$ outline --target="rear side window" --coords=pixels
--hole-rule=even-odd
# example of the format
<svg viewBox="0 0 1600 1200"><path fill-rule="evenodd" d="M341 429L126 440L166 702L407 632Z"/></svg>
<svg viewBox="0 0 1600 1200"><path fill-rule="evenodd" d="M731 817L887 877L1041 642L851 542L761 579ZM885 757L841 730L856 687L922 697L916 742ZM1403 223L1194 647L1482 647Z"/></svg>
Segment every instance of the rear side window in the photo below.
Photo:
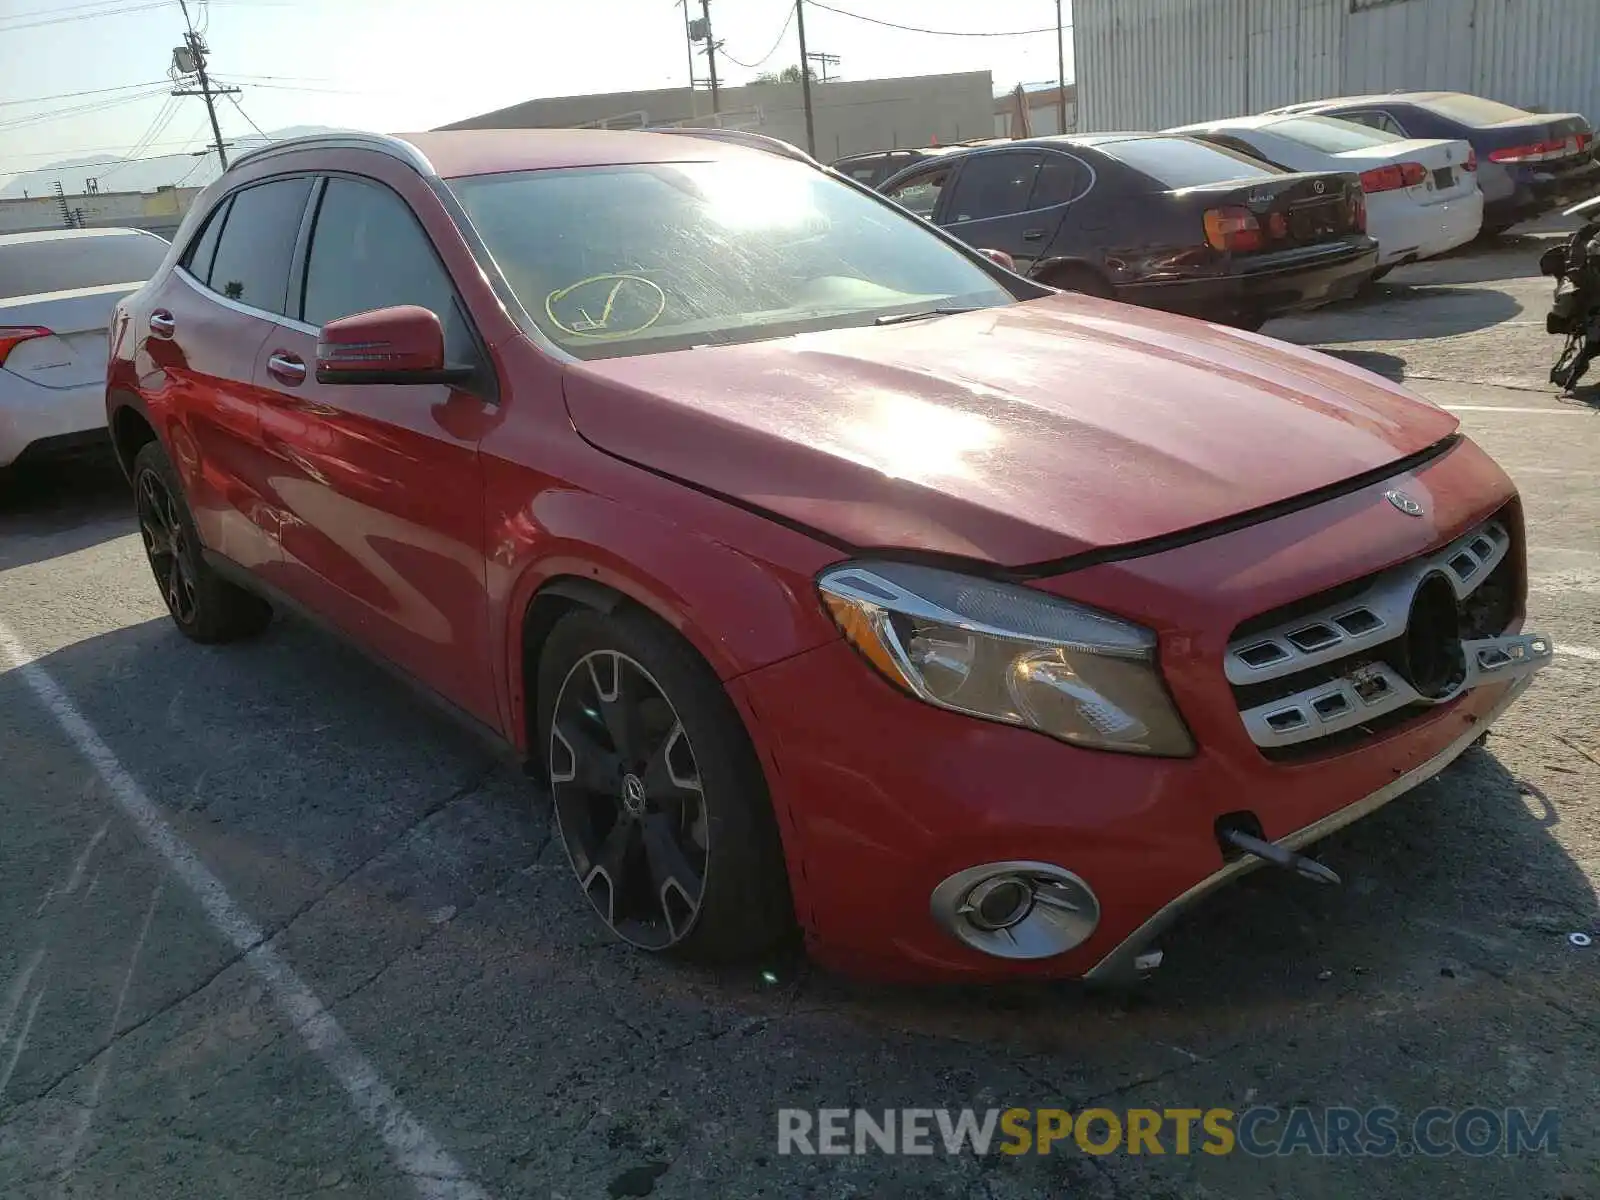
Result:
<svg viewBox="0 0 1600 1200"><path fill-rule="evenodd" d="M1359 110L1329 115L1336 115L1338 119L1363 125L1377 131L1394 135L1398 139L1406 138L1406 130L1388 113L1376 111Z"/></svg>
<svg viewBox="0 0 1600 1200"><path fill-rule="evenodd" d="M1285 172L1258 159L1191 139L1176 137L1150 137L1100 143L1096 148L1170 189L1199 186L1237 179L1278 175Z"/></svg>
<svg viewBox="0 0 1600 1200"><path fill-rule="evenodd" d="M207 283L213 291L240 303L272 313L285 313L291 259L311 185L309 176L254 185L235 193L219 239Z"/></svg>
<svg viewBox="0 0 1600 1200"><path fill-rule="evenodd" d="M950 210L950 221L957 222L1010 215L1027 210L1042 157L1039 153L1004 152L973 155L958 176Z"/></svg>
<svg viewBox="0 0 1600 1200"><path fill-rule="evenodd" d="M1088 190L1090 179L1089 170L1074 158L1052 153L1044 155L1028 205L1028 209L1040 209L1070 202Z"/></svg>
<svg viewBox="0 0 1600 1200"><path fill-rule="evenodd" d="M339 318L394 305L418 305L436 313L445 329L447 359L458 363L473 359L471 336L457 306L455 290L429 239L405 201L384 186L333 177L321 199L307 262L303 320L318 327Z"/></svg>
<svg viewBox="0 0 1600 1200"><path fill-rule="evenodd" d="M948 167L919 175L885 191L888 195L903 207L922 217L931 219L938 205L942 191L949 178L950 171Z"/></svg>
<svg viewBox="0 0 1600 1200"><path fill-rule="evenodd" d="M231 202L231 197L224 200L209 217L204 228L185 253L182 264L195 278L204 283L208 280L220 234L226 219L226 214Z"/></svg>
<svg viewBox="0 0 1600 1200"><path fill-rule="evenodd" d="M71 237L0 245L0 300L51 292L123 284L141 285L152 276L170 248L167 242L155 236L131 233L90 237Z"/></svg>

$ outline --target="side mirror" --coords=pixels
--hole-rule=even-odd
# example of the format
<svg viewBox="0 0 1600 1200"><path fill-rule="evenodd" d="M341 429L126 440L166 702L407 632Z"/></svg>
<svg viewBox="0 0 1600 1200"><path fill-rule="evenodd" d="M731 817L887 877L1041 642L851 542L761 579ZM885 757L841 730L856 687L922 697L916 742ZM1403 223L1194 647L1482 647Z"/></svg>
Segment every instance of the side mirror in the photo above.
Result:
<svg viewBox="0 0 1600 1200"><path fill-rule="evenodd" d="M1004 251L986 248L979 248L977 252L1003 268L1014 273L1017 269L1013 257Z"/></svg>
<svg viewBox="0 0 1600 1200"><path fill-rule="evenodd" d="M320 332L316 358L316 379L324 384L455 384L467 381L474 373L471 367L447 367L444 358L444 337L440 319L431 311L419 306L405 305L374 310L329 322Z"/></svg>

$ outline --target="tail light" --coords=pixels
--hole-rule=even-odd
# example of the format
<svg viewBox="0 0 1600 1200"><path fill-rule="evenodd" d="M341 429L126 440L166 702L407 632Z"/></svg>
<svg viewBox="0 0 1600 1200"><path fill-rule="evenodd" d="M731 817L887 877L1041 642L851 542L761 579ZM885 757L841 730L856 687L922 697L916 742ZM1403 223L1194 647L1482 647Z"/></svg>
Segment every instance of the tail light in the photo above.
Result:
<svg viewBox="0 0 1600 1200"><path fill-rule="evenodd" d="M1347 200L1347 207L1349 211L1349 221L1352 228L1358 232L1365 233L1367 229L1367 212L1365 202L1364 192L1359 190L1348 193Z"/></svg>
<svg viewBox="0 0 1600 1200"><path fill-rule="evenodd" d="M1204 224L1207 243L1216 250L1231 252L1247 252L1259 250L1263 247L1263 234L1256 216L1246 208L1239 206L1229 206L1205 211Z"/></svg>
<svg viewBox="0 0 1600 1200"><path fill-rule="evenodd" d="M1478 160L1475 149L1469 147L1469 153L1464 166L1464 170L1468 172L1476 172L1478 168Z"/></svg>
<svg viewBox="0 0 1600 1200"><path fill-rule="evenodd" d="M1581 134L1566 138L1549 140L1489 151L1489 160L1498 163L1522 163L1547 161L1563 158L1584 148L1592 138L1592 134Z"/></svg>
<svg viewBox="0 0 1600 1200"><path fill-rule="evenodd" d="M0 366L3 366L13 349L24 342L40 338L53 336L53 331L45 327L29 326L0 326Z"/></svg>
<svg viewBox="0 0 1600 1200"><path fill-rule="evenodd" d="M1422 184L1429 173L1421 163L1407 162L1373 169L1362 173L1360 179L1364 192L1372 194L1412 187Z"/></svg>

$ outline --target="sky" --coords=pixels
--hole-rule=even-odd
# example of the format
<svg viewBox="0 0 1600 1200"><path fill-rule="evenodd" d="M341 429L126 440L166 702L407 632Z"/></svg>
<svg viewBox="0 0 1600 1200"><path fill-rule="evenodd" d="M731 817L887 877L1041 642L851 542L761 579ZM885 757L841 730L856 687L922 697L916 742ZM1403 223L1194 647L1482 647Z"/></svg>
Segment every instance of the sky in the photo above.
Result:
<svg viewBox="0 0 1600 1200"><path fill-rule="evenodd" d="M189 0L190 13L206 33L212 74L243 88L238 107L225 101L218 112L224 137L305 125L402 131L423 129L539 97L683 86L689 73L682 7L673 0ZM168 104L166 72L185 27L178 0L0 0L0 179L65 158L170 154L203 147L211 131L199 97ZM990 69L997 88L1056 78L1055 0L825 0L831 7L923 29L979 33L1049 29L1030 36L938 36L888 28L806 4L807 49L840 56L835 72L848 79ZM718 76L736 84L799 61L790 0L710 0L713 31L723 47Z"/></svg>

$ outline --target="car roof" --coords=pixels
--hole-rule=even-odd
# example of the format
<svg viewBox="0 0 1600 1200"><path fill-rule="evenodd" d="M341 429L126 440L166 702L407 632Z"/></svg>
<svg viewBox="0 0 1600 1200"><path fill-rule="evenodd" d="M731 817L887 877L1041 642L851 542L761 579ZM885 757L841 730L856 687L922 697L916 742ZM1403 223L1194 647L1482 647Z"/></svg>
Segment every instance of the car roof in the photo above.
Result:
<svg viewBox="0 0 1600 1200"><path fill-rule="evenodd" d="M1445 96L1463 94L1454 92L1436 91L1416 91L1334 97L1313 101L1302 102L1270 110L1266 115L1287 115L1293 112L1301 112L1323 107L1357 105L1381 105L1387 103L1422 103Z"/></svg>
<svg viewBox="0 0 1600 1200"><path fill-rule="evenodd" d="M139 235L153 237L159 236L148 231L127 227L108 227L87 229L55 229L9 234L0 234L0 245L11 245L24 243L97 238L111 236Z"/></svg>
<svg viewBox="0 0 1600 1200"><path fill-rule="evenodd" d="M767 155L767 151L709 137L687 136L675 133L584 129L478 129L470 130L446 130L395 135L420 153L443 178L539 169L750 158Z"/></svg>
<svg viewBox="0 0 1600 1200"><path fill-rule="evenodd" d="M1187 135L1208 130L1243 129L1256 129L1276 124L1297 115L1307 115L1280 112L1268 114L1227 118L1170 128L1163 132L1169 135Z"/></svg>

